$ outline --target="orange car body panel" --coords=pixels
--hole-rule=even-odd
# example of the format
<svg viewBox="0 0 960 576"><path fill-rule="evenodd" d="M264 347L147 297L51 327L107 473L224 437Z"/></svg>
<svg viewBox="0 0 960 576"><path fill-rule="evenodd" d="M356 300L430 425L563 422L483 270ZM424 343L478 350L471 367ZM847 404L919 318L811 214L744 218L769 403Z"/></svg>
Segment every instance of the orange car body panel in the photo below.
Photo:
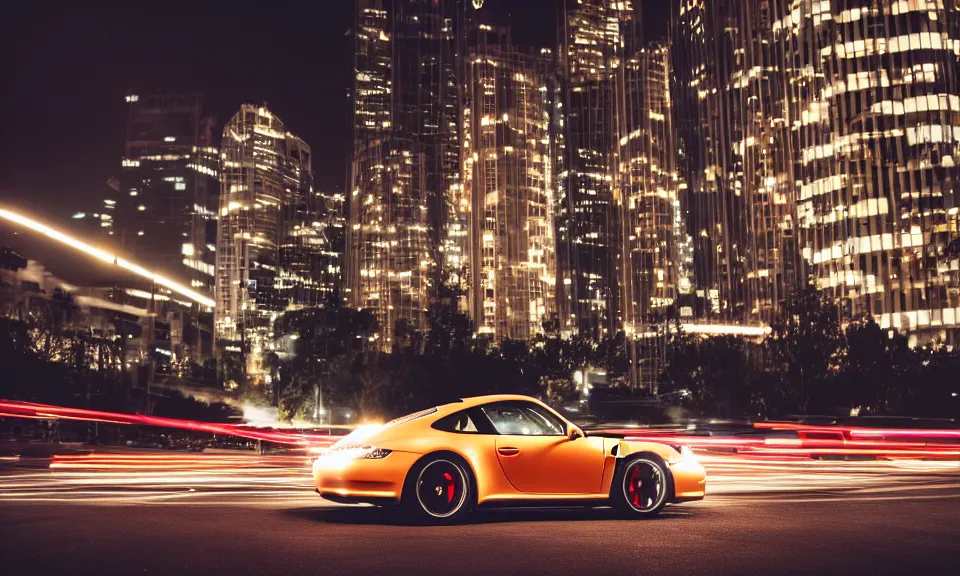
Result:
<svg viewBox="0 0 960 576"><path fill-rule="evenodd" d="M346 436L340 443L352 445L372 445L393 451L383 459L342 460L322 456L314 463L314 479L319 493L360 501L400 500L408 472L421 457L438 452L449 452L458 455L468 463L475 477L477 502L536 500L601 500L609 497L618 459L640 452L655 453L667 463L674 481L675 500L694 500L704 497L705 473L700 464L681 457L672 447L662 444L592 436L572 440L565 436L496 435L486 434L447 432L431 427L436 421L448 415L492 402L511 401L532 402L550 411L568 426L574 426L546 405L532 398L513 395L499 395L466 399L439 407L428 415L368 433Z"/></svg>

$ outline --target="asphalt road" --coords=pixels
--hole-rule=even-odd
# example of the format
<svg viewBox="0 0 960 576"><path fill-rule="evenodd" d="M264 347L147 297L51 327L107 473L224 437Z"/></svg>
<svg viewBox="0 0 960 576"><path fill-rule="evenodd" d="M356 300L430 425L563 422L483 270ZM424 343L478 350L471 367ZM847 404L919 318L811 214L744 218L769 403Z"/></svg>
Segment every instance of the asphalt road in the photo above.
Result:
<svg viewBox="0 0 960 576"><path fill-rule="evenodd" d="M389 524L377 508L299 507L244 507L228 503L94 506L80 503L0 502L0 565L4 574L270 574L455 575L484 574L529 576L543 574L778 575L811 574L960 574L960 493L953 490L867 495L860 497L732 497L669 508L658 520L620 521L605 511L501 511L481 513L472 524L450 527L413 527Z"/></svg>

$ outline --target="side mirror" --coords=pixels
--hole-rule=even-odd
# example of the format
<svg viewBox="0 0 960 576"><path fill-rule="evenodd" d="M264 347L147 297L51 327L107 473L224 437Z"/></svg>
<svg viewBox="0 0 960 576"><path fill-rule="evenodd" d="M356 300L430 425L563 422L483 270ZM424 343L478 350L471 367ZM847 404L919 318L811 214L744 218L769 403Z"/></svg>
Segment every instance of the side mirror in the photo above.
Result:
<svg viewBox="0 0 960 576"><path fill-rule="evenodd" d="M568 437L570 441L576 440L577 439L583 437L582 432L577 428L572 425L568 431Z"/></svg>

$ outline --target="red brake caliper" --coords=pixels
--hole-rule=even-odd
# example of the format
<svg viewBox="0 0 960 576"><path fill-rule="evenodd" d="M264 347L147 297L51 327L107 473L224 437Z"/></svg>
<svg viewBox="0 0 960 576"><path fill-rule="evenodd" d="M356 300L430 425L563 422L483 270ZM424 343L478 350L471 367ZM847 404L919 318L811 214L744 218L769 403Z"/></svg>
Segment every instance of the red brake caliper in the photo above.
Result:
<svg viewBox="0 0 960 576"><path fill-rule="evenodd" d="M628 490L632 495L632 501L635 506L640 506L640 496L638 488L639 488L639 484L638 480L639 474L639 467L634 467L631 473Z"/></svg>
<svg viewBox="0 0 960 576"><path fill-rule="evenodd" d="M448 482L447 491L448 503L452 502L454 495L455 486L452 475L448 473L444 473L444 479Z"/></svg>

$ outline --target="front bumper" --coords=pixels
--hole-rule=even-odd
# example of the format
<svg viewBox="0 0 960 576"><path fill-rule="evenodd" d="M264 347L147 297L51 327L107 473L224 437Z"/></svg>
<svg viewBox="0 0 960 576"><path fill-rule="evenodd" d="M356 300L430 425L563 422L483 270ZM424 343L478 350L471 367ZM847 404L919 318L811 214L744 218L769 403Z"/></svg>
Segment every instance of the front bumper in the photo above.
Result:
<svg viewBox="0 0 960 576"><path fill-rule="evenodd" d="M358 459L348 460L327 456L321 456L314 462L313 469L314 482L318 493L322 496L333 501L345 503L363 502L378 503L399 501L407 473L421 455L411 453L394 451L383 459Z"/></svg>
<svg viewBox="0 0 960 576"><path fill-rule="evenodd" d="M702 465L694 461L682 460L670 465L670 471L674 481L674 496L672 502L677 503L691 501L701 500L705 497L706 477L706 472Z"/></svg>

